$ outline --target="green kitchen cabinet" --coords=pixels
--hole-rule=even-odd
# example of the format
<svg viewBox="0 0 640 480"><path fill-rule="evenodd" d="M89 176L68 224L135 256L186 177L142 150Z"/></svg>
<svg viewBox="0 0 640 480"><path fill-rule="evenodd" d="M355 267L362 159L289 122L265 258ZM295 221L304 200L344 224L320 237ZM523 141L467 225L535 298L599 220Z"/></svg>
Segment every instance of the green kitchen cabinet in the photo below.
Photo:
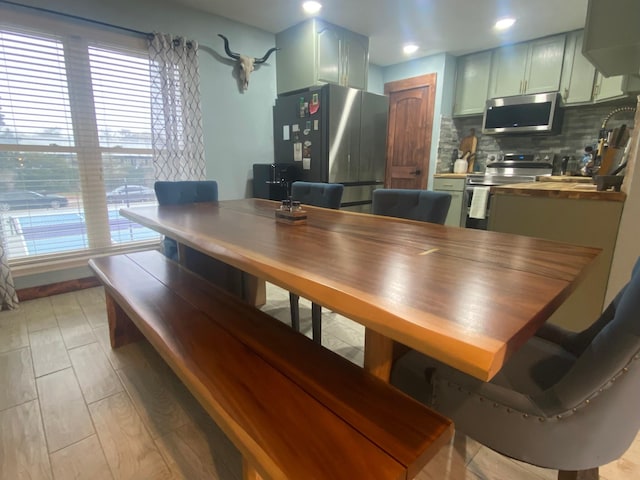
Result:
<svg viewBox="0 0 640 480"><path fill-rule="evenodd" d="M445 221L445 225L459 227L464 225L464 220L466 217L466 203L464 193L465 191L466 177L460 178L445 178L434 178L433 187L434 191L440 191L448 193L451 195L451 202L447 216Z"/></svg>
<svg viewBox="0 0 640 480"><path fill-rule="evenodd" d="M566 35L562 34L543 38L528 42L502 47L494 51L490 84L490 91L489 98L546 92L559 90L564 56Z"/></svg>
<svg viewBox="0 0 640 480"><path fill-rule="evenodd" d="M624 202L579 198L547 197L504 194L491 195L490 212L488 229L494 231L547 239L571 244L601 248L602 251L589 268L586 276L573 293L558 308L548 321L574 331L579 331L590 325L602 312L618 229Z"/></svg>
<svg viewBox="0 0 640 480"><path fill-rule="evenodd" d="M455 102L453 112L454 116L474 115L483 113L488 96L490 73L491 75L492 51L485 51L478 53L464 56L457 58L457 68Z"/></svg>
<svg viewBox="0 0 640 480"><path fill-rule="evenodd" d="M570 32L567 36L560 88L560 92L565 105L578 104L586 104L591 102L594 89L594 82L596 73L596 69L586 58L582 53L582 45L584 34L583 30Z"/></svg>
<svg viewBox="0 0 640 480"><path fill-rule="evenodd" d="M367 86L368 74L369 41L368 37L347 30L343 28L318 19L313 19L296 25L276 35L276 45L279 49L277 60L277 90L278 94L329 83L365 90Z"/></svg>
<svg viewBox="0 0 640 480"><path fill-rule="evenodd" d="M604 77L601 73L597 73L594 88L593 98L594 102L598 102L627 97L630 93L637 93L640 89L640 77L625 75L608 77Z"/></svg>

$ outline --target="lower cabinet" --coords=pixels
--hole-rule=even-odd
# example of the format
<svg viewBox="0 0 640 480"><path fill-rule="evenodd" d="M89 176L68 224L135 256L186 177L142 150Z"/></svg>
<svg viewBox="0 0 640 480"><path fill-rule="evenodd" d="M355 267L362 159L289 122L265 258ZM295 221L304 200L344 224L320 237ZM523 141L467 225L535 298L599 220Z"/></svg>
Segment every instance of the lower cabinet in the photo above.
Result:
<svg viewBox="0 0 640 480"><path fill-rule="evenodd" d="M442 191L451 194L451 203L445 223L448 226L464 226L464 220L466 217L466 204L464 196L466 177L461 178L434 178L433 187L434 191Z"/></svg>
<svg viewBox="0 0 640 480"><path fill-rule="evenodd" d="M601 248L601 252L578 287L547 321L578 332L587 327L598 318L605 306L604 302L613 254L623 206L623 202L588 199L537 197L499 194L492 196L488 228L493 231L517 234L580 245Z"/></svg>

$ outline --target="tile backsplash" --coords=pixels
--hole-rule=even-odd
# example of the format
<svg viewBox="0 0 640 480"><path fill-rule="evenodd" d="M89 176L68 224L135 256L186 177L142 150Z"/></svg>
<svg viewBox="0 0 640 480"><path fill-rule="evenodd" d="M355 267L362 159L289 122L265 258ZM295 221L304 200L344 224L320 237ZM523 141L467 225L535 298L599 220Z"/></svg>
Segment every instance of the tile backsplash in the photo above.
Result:
<svg viewBox="0 0 640 480"><path fill-rule="evenodd" d="M456 118L442 117L438 148L437 173L444 173L452 171L452 154L454 149L458 149L462 138L469 135L471 127L475 129L478 142L474 170L484 172L487 159L490 155L495 155L497 159L501 154L514 152L535 154L543 158L547 155L552 159L554 154L560 156L573 155L580 159L586 145L597 145L599 132L603 121L610 112L616 108L623 106L636 107L635 100L630 101L581 106L565 107L561 133L557 135L512 135L498 136L481 134L482 115ZM608 121L607 130L626 124L628 128L633 128L634 112L619 112Z"/></svg>

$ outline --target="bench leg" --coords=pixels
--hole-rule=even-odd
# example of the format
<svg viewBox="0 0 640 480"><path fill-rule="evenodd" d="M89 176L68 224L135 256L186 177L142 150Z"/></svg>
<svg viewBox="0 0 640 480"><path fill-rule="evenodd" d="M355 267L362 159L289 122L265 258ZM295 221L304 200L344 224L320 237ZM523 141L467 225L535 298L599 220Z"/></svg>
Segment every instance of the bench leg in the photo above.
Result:
<svg viewBox="0 0 640 480"><path fill-rule="evenodd" d="M256 469L243 457L243 471L242 480L262 480L262 477L258 473Z"/></svg>
<svg viewBox="0 0 640 480"><path fill-rule="evenodd" d="M106 306L110 337L111 347L114 349L135 341L141 340L144 337L122 308L120 307L109 293L105 291Z"/></svg>

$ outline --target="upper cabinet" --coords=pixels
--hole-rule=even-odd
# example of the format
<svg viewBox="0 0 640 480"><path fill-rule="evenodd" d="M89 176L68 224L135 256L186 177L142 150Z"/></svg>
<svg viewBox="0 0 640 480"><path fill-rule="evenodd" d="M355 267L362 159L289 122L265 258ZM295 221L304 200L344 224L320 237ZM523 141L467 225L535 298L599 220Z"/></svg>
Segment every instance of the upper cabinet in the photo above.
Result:
<svg viewBox="0 0 640 480"><path fill-rule="evenodd" d="M596 72L595 68L582 54L582 45L584 33L582 30L568 33L565 51L565 59L562 72L562 77L560 91L563 100L566 105L571 104L589 103L592 99L592 95L594 88L594 80Z"/></svg>
<svg viewBox="0 0 640 480"><path fill-rule="evenodd" d="M487 98L491 68L492 51L486 51L475 54L468 55L458 58L457 64L456 87L454 110L454 115L469 115L482 113L484 109Z"/></svg>
<svg viewBox="0 0 640 480"><path fill-rule="evenodd" d="M489 98L553 91L559 91L565 46L565 35L557 35L532 41L499 48L494 51L489 92Z"/></svg>
<svg viewBox="0 0 640 480"><path fill-rule="evenodd" d="M329 83L361 89L366 89L368 72L368 54L369 42L368 38L315 18L292 27L276 35L276 47L279 48L277 60L277 88L278 94Z"/></svg>
<svg viewBox="0 0 640 480"><path fill-rule="evenodd" d="M457 73L455 99L453 111L454 116L474 115L483 114L486 99L516 95L559 91L563 99L564 105L586 104L617 99L640 92L640 76L628 75L603 77L582 53L583 47L584 31L580 30L503 47L497 49L459 57L457 61Z"/></svg>
<svg viewBox="0 0 640 480"><path fill-rule="evenodd" d="M568 32L560 92L566 105L600 102L626 97L629 93L639 91L640 78L629 75L624 75L605 77L599 72L583 54L584 30Z"/></svg>
<svg viewBox="0 0 640 480"><path fill-rule="evenodd" d="M593 91L593 98L594 102L598 102L627 97L631 92L636 93L640 91L640 77L628 75L623 75L608 77L604 77L601 73L597 73Z"/></svg>

